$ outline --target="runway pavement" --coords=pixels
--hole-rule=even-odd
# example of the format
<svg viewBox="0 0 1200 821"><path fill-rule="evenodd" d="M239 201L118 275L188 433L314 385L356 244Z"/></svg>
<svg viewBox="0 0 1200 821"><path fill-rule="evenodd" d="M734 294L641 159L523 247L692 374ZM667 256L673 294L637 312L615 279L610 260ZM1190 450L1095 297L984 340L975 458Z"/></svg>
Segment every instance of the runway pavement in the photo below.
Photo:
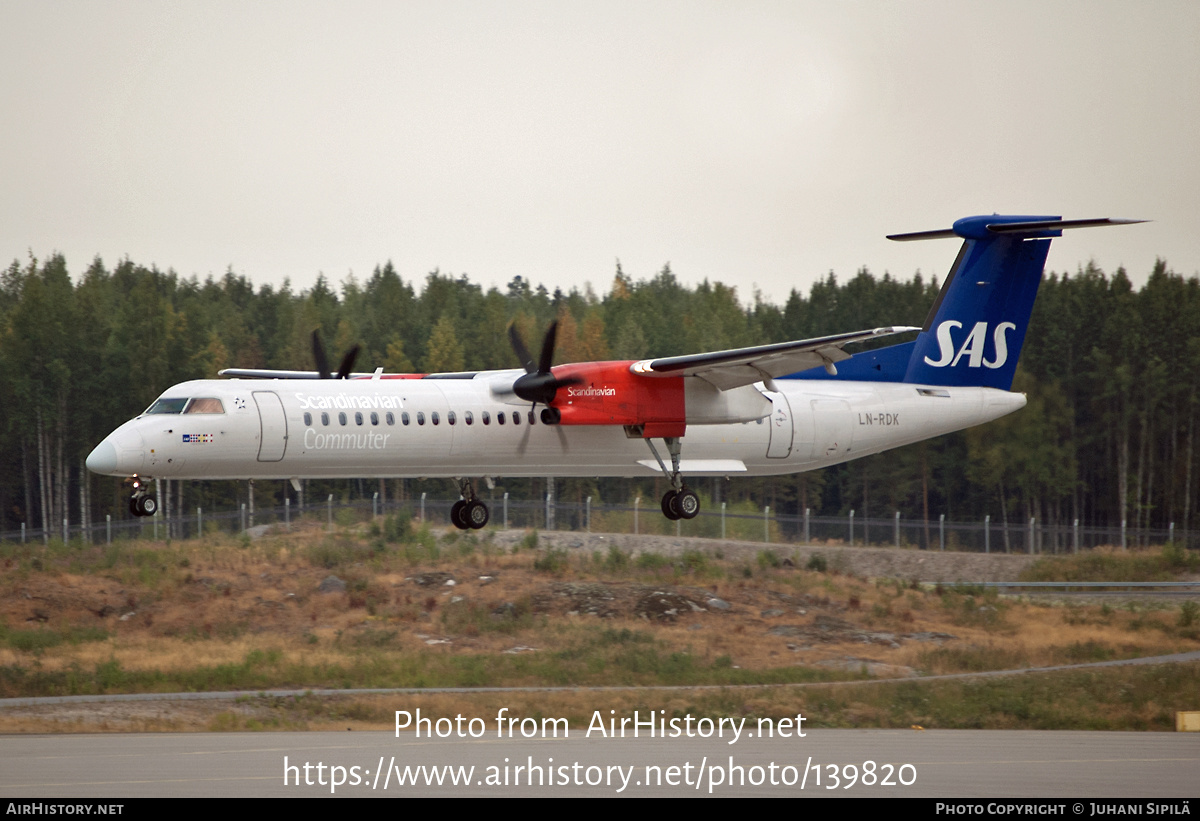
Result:
<svg viewBox="0 0 1200 821"><path fill-rule="evenodd" d="M1104 798L1179 799L1200 795L1200 734L1020 731L804 730L802 725L759 727L752 718L739 727L680 721L678 737L649 735L644 723L636 739L627 723L625 738L610 736L606 715L604 732L571 729L569 738L550 737L552 727L523 725L538 738L520 738L520 723L511 727L517 738L497 737L496 717L465 717L460 725L431 723L422 733L245 733L9 736L0 738L0 796L35 798L414 796L813 796L965 798ZM436 738L439 729L451 737Z"/></svg>

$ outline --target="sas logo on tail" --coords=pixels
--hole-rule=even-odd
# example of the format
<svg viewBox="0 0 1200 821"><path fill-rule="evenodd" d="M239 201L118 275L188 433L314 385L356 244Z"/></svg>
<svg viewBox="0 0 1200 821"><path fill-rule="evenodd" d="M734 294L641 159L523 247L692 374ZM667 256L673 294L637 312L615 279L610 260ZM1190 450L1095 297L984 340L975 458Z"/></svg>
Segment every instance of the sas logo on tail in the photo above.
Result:
<svg viewBox="0 0 1200 821"><path fill-rule="evenodd" d="M926 356L923 361L931 367L955 367L965 355L968 367L977 368L981 366L993 369L1002 367L1008 359L1008 351L1006 333L1016 328L1016 324L1009 322L998 323L992 333L992 346L994 358L990 360L985 358L985 347L988 335L988 322L977 322L968 335L956 349L952 334L952 329L963 327L962 323L955 320L948 320L939 325L936 332L939 349L939 357L936 361Z"/></svg>

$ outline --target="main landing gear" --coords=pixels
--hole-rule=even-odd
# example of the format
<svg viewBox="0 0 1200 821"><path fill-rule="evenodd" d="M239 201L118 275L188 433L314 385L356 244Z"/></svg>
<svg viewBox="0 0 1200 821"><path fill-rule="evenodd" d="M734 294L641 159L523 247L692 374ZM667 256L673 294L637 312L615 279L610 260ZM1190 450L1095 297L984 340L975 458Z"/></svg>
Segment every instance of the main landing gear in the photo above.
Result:
<svg viewBox="0 0 1200 821"><path fill-rule="evenodd" d="M458 501L452 506L450 516L452 522L459 530L480 529L487 525L490 515L487 505L478 499L469 480L458 480L460 492L463 498Z"/></svg>
<svg viewBox="0 0 1200 821"><path fill-rule="evenodd" d="M685 488L680 491L670 490L663 496L661 504L663 513L669 520L691 519L698 515L700 508L700 502L698 496L693 492Z"/></svg>
<svg viewBox="0 0 1200 821"><path fill-rule="evenodd" d="M670 520L691 519L698 515L701 506L698 496L684 485L679 469L681 448L680 440L676 437L668 437L663 439L667 446L672 462L672 469L667 468L650 438L645 440L664 473L673 486L662 498L661 506L663 514Z"/></svg>

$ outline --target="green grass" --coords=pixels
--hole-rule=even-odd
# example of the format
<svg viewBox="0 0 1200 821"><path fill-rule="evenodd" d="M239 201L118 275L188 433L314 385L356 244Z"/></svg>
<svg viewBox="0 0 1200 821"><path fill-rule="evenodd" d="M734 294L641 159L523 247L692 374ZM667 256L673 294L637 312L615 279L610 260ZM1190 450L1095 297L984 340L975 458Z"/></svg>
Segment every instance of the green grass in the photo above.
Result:
<svg viewBox="0 0 1200 821"><path fill-rule="evenodd" d="M569 554L565 548L546 548L538 551L538 556L534 559L533 568L537 571L554 575L561 575L567 570L569 563Z"/></svg>
<svg viewBox="0 0 1200 821"><path fill-rule="evenodd" d="M126 670L116 658L86 668L78 664L61 671L43 671L38 664L0 666L0 697L18 697L153 692L192 692L286 688L472 687L522 684L533 681L542 685L621 686L759 684L835 680L848 676L810 668L792 667L755 671L734 669L726 655L709 661L688 651L673 650L647 635L627 630L583 631L565 650L516 654L401 654L387 649L395 634L385 630L369 630L347 641L358 651L341 663L317 664L286 656L278 649L250 650L240 662L201 666L180 670ZM459 616L443 614L449 627ZM519 612L515 617L518 622L532 617ZM466 618L479 618L465 607Z"/></svg>
<svg viewBox="0 0 1200 821"><path fill-rule="evenodd" d="M1172 731L1175 711L1194 707L1200 684L1200 663L1044 673L1008 677L953 681L902 680L860 685L832 682L801 689L785 687L752 691L725 689L640 698L624 711L652 712L658 703L674 698L676 705L666 715L720 716L745 715L751 724L757 717L805 716L805 728L876 728L1101 730L1108 731ZM392 719L391 703L301 694L283 698L260 696L250 700L270 713L251 719L239 718L232 712L219 715L210 730L304 729L312 720L352 720L389 725ZM665 677L704 668L714 678L733 673L725 656L703 665L683 654L671 654L655 662L640 652L653 644L634 631L607 631L596 639L597 645L620 649L622 662L631 670L652 666ZM460 686L489 685L487 665L464 660L453 669ZM576 709L563 708L556 714L569 716L573 728L585 727L594 705L594 694L579 693ZM518 672L537 672L541 662L529 656L513 658L512 669ZM438 682L430 672L412 668L406 671L429 687ZM110 666L99 675L114 683L122 672ZM373 668L373 673L384 675L386 668ZM510 693L505 703L521 697ZM408 686L408 682L397 682L388 686ZM454 696L461 702L475 697Z"/></svg>
<svg viewBox="0 0 1200 821"><path fill-rule="evenodd" d="M1200 552L1187 550L1173 545L1168 545L1159 551L1101 552L1092 551L1070 556L1041 558L1020 573L1019 581L1063 581L1130 582L1175 580L1180 574L1200 572Z"/></svg>
<svg viewBox="0 0 1200 821"><path fill-rule="evenodd" d="M19 651L35 653L64 644L78 645L83 643L107 640L109 635L104 628L75 626L60 628L42 627L19 629L0 624L0 644Z"/></svg>
<svg viewBox="0 0 1200 821"><path fill-rule="evenodd" d="M1176 710L1194 709L1200 687L1200 663L1044 673L991 679L928 682L910 681L851 688L833 686L809 697L810 727L907 727L915 724L928 728L959 729L1021 729L1173 731Z"/></svg>

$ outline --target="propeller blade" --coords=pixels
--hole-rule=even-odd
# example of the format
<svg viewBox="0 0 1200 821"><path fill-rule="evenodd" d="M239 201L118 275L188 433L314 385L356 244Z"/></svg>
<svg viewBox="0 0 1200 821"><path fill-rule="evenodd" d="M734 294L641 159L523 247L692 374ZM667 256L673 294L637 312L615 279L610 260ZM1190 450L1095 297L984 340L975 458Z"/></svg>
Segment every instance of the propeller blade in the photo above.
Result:
<svg viewBox="0 0 1200 821"><path fill-rule="evenodd" d="M544 338L538 370L539 373L549 373L551 369L556 339L558 322L555 320L550 325Z"/></svg>
<svg viewBox="0 0 1200 821"><path fill-rule="evenodd" d="M490 387L491 394L494 398L504 400L510 399L516 395L510 386L507 387L499 385L493 384Z"/></svg>
<svg viewBox="0 0 1200 821"><path fill-rule="evenodd" d="M356 359L360 350L361 345L355 344L347 353L344 357L340 365L336 378L341 379L348 379L352 371Z"/></svg>
<svg viewBox="0 0 1200 821"><path fill-rule="evenodd" d="M321 379L327 379L331 378L331 374L323 343L318 329L314 329L312 333L313 354L316 366Z"/></svg>
<svg viewBox="0 0 1200 821"><path fill-rule="evenodd" d="M533 360L520 335L514 323L510 323L508 327L510 342L519 360L522 367L526 370L527 374L535 373Z"/></svg>
<svg viewBox="0 0 1200 821"><path fill-rule="evenodd" d="M528 445L532 430L532 425L526 424L525 429L517 449L518 455L524 456ZM529 422L527 418L525 422Z"/></svg>
<svg viewBox="0 0 1200 821"><path fill-rule="evenodd" d="M522 361L526 373L513 382L511 390L513 394L532 403L535 409L538 403L549 405L554 399L558 389L567 385L580 384L582 380L577 377L556 378L551 370L556 341L558 321L553 321L544 337L536 371L532 358L513 324L509 324L509 337L515 352Z"/></svg>

